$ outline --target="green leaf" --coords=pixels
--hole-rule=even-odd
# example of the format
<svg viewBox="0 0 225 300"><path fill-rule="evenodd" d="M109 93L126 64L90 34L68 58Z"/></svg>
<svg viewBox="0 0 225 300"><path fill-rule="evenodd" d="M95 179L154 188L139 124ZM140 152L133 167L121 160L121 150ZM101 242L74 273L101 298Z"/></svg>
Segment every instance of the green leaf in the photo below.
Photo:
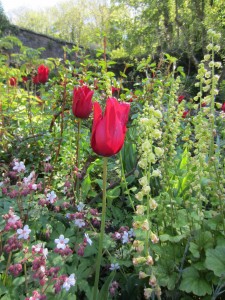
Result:
<svg viewBox="0 0 225 300"><path fill-rule="evenodd" d="M206 294L210 294L212 293L212 289L210 283L208 283L206 279L202 276L200 274L196 269L192 267L187 267L189 268L184 269L180 286L180 290L184 291L188 293L192 293L198 296L205 296Z"/></svg>
<svg viewBox="0 0 225 300"><path fill-rule="evenodd" d="M169 241L173 243L177 243L179 242L187 236L184 234L179 235L175 236L171 236L167 234L164 234L159 236L161 242Z"/></svg>
<svg viewBox="0 0 225 300"><path fill-rule="evenodd" d="M108 277L101 289L101 291L100 291L98 299L105 300L109 299L108 298L109 287L115 275L115 271L113 271Z"/></svg>
<svg viewBox="0 0 225 300"><path fill-rule="evenodd" d="M81 187L82 192L82 196L85 198L87 195L91 187L91 180L89 174L88 174L83 181Z"/></svg>
<svg viewBox="0 0 225 300"><path fill-rule="evenodd" d="M208 249L206 252L206 259L205 264L208 269L213 271L215 274L216 275L220 277L223 275L225 275L225 247L223 246L218 246L214 249Z"/></svg>
<svg viewBox="0 0 225 300"><path fill-rule="evenodd" d="M198 245L194 244L196 243L190 242L190 249L189 247L190 251L195 258L199 258L200 257L200 253L199 250Z"/></svg>

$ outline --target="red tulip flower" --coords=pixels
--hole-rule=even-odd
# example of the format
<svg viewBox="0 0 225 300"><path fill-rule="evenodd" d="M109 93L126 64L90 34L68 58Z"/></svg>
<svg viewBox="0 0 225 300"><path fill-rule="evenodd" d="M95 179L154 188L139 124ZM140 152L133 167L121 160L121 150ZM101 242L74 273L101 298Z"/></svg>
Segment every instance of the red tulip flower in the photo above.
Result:
<svg viewBox="0 0 225 300"><path fill-rule="evenodd" d="M16 86L17 82L17 79L15 77L11 77L9 80L10 87L11 86Z"/></svg>
<svg viewBox="0 0 225 300"><path fill-rule="evenodd" d="M25 84L28 80L28 77L26 76L22 76L22 80Z"/></svg>
<svg viewBox="0 0 225 300"><path fill-rule="evenodd" d="M189 110L187 110L183 112L182 117L182 118L186 118L189 113Z"/></svg>
<svg viewBox="0 0 225 300"><path fill-rule="evenodd" d="M224 113L225 111L225 103L223 103L221 109Z"/></svg>
<svg viewBox="0 0 225 300"><path fill-rule="evenodd" d="M92 97L94 93L94 92L85 85L83 85L76 88L75 86L73 93L73 100L72 109L74 116L78 117L79 118L84 119L88 118L90 114L92 111L93 104L92 101Z"/></svg>
<svg viewBox="0 0 225 300"><path fill-rule="evenodd" d="M130 107L130 103L120 103L114 98L107 98L106 105L105 114L103 115L99 103L95 102L94 105L94 118L92 131L91 142L91 146L94 152L99 155L108 157L113 155L119 152L123 146L127 129L126 125L128 121Z"/></svg>
<svg viewBox="0 0 225 300"><path fill-rule="evenodd" d="M180 95L178 98L178 102L181 103L185 97L184 95Z"/></svg>
<svg viewBox="0 0 225 300"><path fill-rule="evenodd" d="M47 82L49 73L49 68L43 65L40 65L38 68L38 77L39 83L42 83L43 84Z"/></svg>
<svg viewBox="0 0 225 300"><path fill-rule="evenodd" d="M44 84L46 83L48 79L49 71L48 67L44 66L45 65L40 65L38 68L37 73L38 74L34 76L33 79L32 78L34 84L36 84L40 83Z"/></svg>

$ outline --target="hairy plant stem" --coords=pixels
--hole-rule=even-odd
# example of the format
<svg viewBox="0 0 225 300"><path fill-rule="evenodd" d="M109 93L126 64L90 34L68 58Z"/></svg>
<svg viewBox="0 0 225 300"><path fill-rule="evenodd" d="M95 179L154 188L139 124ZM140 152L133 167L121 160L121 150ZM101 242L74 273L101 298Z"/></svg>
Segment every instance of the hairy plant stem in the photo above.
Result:
<svg viewBox="0 0 225 300"><path fill-rule="evenodd" d="M224 192L223 191L223 185L220 184L221 180L219 175L218 172L217 167L215 161L214 162L214 168L217 180L219 191L220 189L220 192L218 196L220 204L220 208L222 217L222 221L224 236L225 234L225 215L224 202L221 196Z"/></svg>
<svg viewBox="0 0 225 300"><path fill-rule="evenodd" d="M149 237L150 229L147 229L145 241L145 255L148 256L149 254ZM151 196L149 192L147 195L147 201L146 205L147 209L147 219L149 225L150 219L150 203L149 203ZM150 179L151 173L150 171L151 167L151 163L149 167L149 172L147 172L147 176L149 185L150 185Z"/></svg>
<svg viewBox="0 0 225 300"><path fill-rule="evenodd" d="M64 114L66 102L66 84L64 86L63 97L62 110L61 115L60 132L60 136L58 146L56 152L56 154L54 162L56 163L58 159L60 152L62 142L63 138L64 126ZM66 83L66 79L65 78L65 83Z"/></svg>
<svg viewBox="0 0 225 300"><path fill-rule="evenodd" d="M66 103L67 97L67 90L66 92L67 80L65 76L64 81L64 85L63 96L63 100L61 112L61 116L60 131L59 143L58 144L54 161L54 165L55 164L57 163L60 152L61 146L63 140L64 124L64 115ZM53 177L53 171L52 171L48 181L48 185L50 185Z"/></svg>
<svg viewBox="0 0 225 300"><path fill-rule="evenodd" d="M27 110L27 114L30 125L30 134L33 135L34 135L34 130L32 117L31 104L30 97L30 93L28 89L27 107L26 105Z"/></svg>
<svg viewBox="0 0 225 300"><path fill-rule="evenodd" d="M11 262L12 252L12 250L9 254L8 258L5 272L5 276L3 280L3 285L5 286L6 283L8 270Z"/></svg>
<svg viewBox="0 0 225 300"><path fill-rule="evenodd" d="M24 263L24 267L25 281L25 292L27 296L28 293L28 286L27 273L27 269L26 262Z"/></svg>
<svg viewBox="0 0 225 300"><path fill-rule="evenodd" d="M211 107L210 111L211 115L211 139L210 150L209 157L212 158L214 154L214 138L215 120L215 86L215 68L213 65L212 70L212 79L211 96ZM212 61L214 64L214 51L212 48ZM213 41L212 42L213 44Z"/></svg>
<svg viewBox="0 0 225 300"><path fill-rule="evenodd" d="M107 175L107 164L108 160L107 157L104 157L103 160L103 186L102 207L101 226L100 231L99 242L97 260L96 265L95 280L94 285L93 300L97 300L98 286L100 273L100 269L102 256L103 242L105 230L106 209L106 195Z"/></svg>
<svg viewBox="0 0 225 300"><path fill-rule="evenodd" d="M121 176L122 174L121 179L122 183L124 183L125 187L128 197L128 198L130 202L130 204L134 212L135 212L135 210L133 202L131 198L129 188L128 190L128 185L126 179L123 165L123 161L121 151L120 152L120 156L121 172Z"/></svg>

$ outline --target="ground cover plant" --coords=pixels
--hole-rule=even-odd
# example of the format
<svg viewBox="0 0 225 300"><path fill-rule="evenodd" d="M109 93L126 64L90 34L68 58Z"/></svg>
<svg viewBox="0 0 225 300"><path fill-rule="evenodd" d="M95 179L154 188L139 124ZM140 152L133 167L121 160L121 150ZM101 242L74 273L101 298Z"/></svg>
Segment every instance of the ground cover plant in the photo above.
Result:
<svg viewBox="0 0 225 300"><path fill-rule="evenodd" d="M24 47L15 37L2 37L1 44L6 48L16 44L21 49L19 54L1 55L0 82L1 189L0 200L1 217L0 222L0 299L94 299L220 299L224 298L225 276L224 160L225 110L223 100L218 97L218 82L221 64L215 57L219 50L219 34L210 29L207 34L208 41L207 52L198 68L193 95L188 92L187 79L182 67L176 67L177 59L164 53L156 63L150 56L137 62L134 73L135 81L132 89L126 88L126 68L117 79L111 69L114 63L107 58L104 52L97 53L97 58L91 58L75 47L71 50L65 47L64 60L54 59L40 60L41 49L35 50ZM67 59L67 54L75 59Z"/></svg>

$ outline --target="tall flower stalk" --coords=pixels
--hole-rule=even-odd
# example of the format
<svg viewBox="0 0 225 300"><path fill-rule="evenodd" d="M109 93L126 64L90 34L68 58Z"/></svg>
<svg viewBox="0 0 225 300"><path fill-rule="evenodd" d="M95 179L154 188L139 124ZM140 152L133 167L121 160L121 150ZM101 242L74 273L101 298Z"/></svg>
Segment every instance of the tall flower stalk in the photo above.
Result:
<svg viewBox="0 0 225 300"><path fill-rule="evenodd" d="M126 127L128 120L130 105L127 103L120 103L114 98L108 98L106 102L106 107L104 115L102 114L102 110L99 103L94 103L94 116L92 132L91 140L91 144L93 151L99 155L103 156L103 189L102 206L101 227L100 231L98 251L96 267L95 279L93 296L93 300L97 300L98 288L100 273L100 269L102 257L103 242L105 230L106 210L106 196L107 174L107 158L118 153L122 149L124 142L127 128Z"/></svg>
<svg viewBox="0 0 225 300"><path fill-rule="evenodd" d="M100 269L102 256L103 243L105 230L106 210L107 200L106 202L107 193L106 195L107 179L107 163L108 159L109 158L105 157L103 159L103 186L102 190L103 194L102 199L102 206L101 225L100 232L98 249L98 253L96 265L95 280L94 285L93 300L97 300L98 286L100 273Z"/></svg>

